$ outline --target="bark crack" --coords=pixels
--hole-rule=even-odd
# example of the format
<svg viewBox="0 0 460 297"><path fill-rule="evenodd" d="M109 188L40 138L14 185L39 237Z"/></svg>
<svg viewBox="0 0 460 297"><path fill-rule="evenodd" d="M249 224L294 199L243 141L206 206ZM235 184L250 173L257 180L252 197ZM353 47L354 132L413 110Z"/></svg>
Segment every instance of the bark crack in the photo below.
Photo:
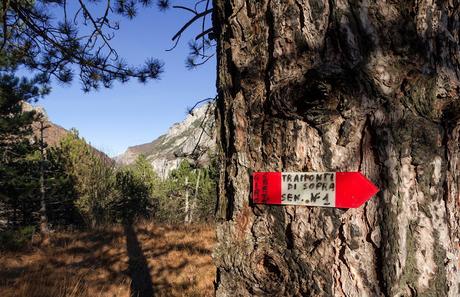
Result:
<svg viewBox="0 0 460 297"><path fill-rule="evenodd" d="M344 230L345 222L342 222L339 231L339 238L341 241L340 247L341 245L341 247L339 251L339 261L340 259L349 270L351 268L348 266L348 262L345 257L345 251L347 246L346 242L347 242L344 232L345 232Z"/></svg>
<svg viewBox="0 0 460 297"><path fill-rule="evenodd" d="M288 212L285 213L288 215L288 223L286 224L285 235L286 241L286 245L287 249L292 249L296 246L295 245L294 233L292 229L293 216Z"/></svg>
<svg viewBox="0 0 460 297"><path fill-rule="evenodd" d="M268 34L266 43L267 49L267 57L266 61L264 77L265 91L265 99L263 103L264 115L267 116L271 115L270 108L271 86L270 79L274 62L273 56L274 50L274 17L273 17L270 5L271 5L271 1L268 1L265 16L267 31ZM268 156L265 149L266 145L262 145L262 156ZM266 122L264 118L263 123L263 131L265 131L265 124Z"/></svg>
<svg viewBox="0 0 460 297"><path fill-rule="evenodd" d="M345 222L342 222L339 228L338 236L340 240L340 246L339 251L338 258L345 266L349 271L351 269L350 268L347 263L345 256L346 242L346 238L344 234L344 230ZM339 284L339 286L344 296L348 295L345 293L343 284L341 279L342 273L342 269L340 263L336 265L338 266L339 276L337 277Z"/></svg>
<svg viewBox="0 0 460 297"><path fill-rule="evenodd" d="M275 31L274 26L275 22L271 7L271 0L267 4L267 10L265 16L268 29L267 44L267 60L265 72L265 92L266 90L265 98L266 98L265 102L267 107L270 101L271 93L271 81L270 79L272 74L274 63L274 45Z"/></svg>
<svg viewBox="0 0 460 297"><path fill-rule="evenodd" d="M366 119L362 129L361 132L362 138L361 136L360 143L360 157L358 171L361 172L362 172L362 168L364 157L364 153L365 147L364 149L365 139L366 141L368 136L367 129L368 124L369 120L367 116Z"/></svg>
<svg viewBox="0 0 460 297"><path fill-rule="evenodd" d="M443 193L442 198L444 202L445 212L446 210L446 216L449 217L451 212L448 206L449 204L449 190L448 173L452 174L452 169L450 165L449 150L449 131L447 127L444 127L444 134L442 140L442 144L444 147L444 159L446 163L447 170L446 171L445 178L443 182L442 189L443 187ZM452 226L452 222L449 218L447 221L448 227L449 225L449 230L453 230L454 226ZM454 133L455 129L454 130L453 128L451 133ZM452 180L454 180L453 177Z"/></svg>
<svg viewBox="0 0 460 297"><path fill-rule="evenodd" d="M300 26L300 30L302 33L305 26L305 16L304 11L302 7L302 4L298 2L300 1L295 1L295 3L297 6L299 10L299 18Z"/></svg>
<svg viewBox="0 0 460 297"><path fill-rule="evenodd" d="M371 244L374 250L375 260L374 265L374 269L376 276L377 282L377 286L382 294L386 296L388 291L385 280L384 275L381 268L384 267L383 246L381 242L378 246L372 238L372 234L374 227L371 225L368 214L368 209L369 205L367 203L364 207L364 216L365 220L368 230L366 237L366 241ZM378 225L377 228L381 228Z"/></svg>
<svg viewBox="0 0 460 297"><path fill-rule="evenodd" d="M242 36L241 37L242 41L246 41L248 39L246 39L244 27L242 25L238 17L237 17L239 13L243 10L245 5L241 5L236 11L232 13L232 15L228 18L230 19L234 19L240 28ZM246 2L246 6L248 5Z"/></svg>

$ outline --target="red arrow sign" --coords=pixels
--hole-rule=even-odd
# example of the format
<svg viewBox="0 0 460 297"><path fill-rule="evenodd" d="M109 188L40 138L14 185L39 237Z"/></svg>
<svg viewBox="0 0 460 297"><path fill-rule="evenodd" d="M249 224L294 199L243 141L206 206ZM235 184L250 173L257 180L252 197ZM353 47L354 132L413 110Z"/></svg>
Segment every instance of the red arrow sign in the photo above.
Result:
<svg viewBox="0 0 460 297"><path fill-rule="evenodd" d="M321 206L343 208L358 208L380 190L377 187L359 172L323 172L319 173L315 172L255 172L253 175L253 200L255 203L270 204L293 205Z"/></svg>

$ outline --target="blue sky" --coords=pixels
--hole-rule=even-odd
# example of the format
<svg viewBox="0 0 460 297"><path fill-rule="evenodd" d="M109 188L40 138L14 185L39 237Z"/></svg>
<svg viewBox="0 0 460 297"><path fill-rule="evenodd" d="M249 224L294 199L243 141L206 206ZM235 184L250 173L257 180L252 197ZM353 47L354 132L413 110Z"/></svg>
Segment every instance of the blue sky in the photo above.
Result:
<svg viewBox="0 0 460 297"><path fill-rule="evenodd" d="M185 118L187 107L204 98L215 96L216 65L215 58L194 70L187 70L184 65L189 49L187 44L199 30L196 26L192 28L182 37L181 42L173 51L168 52L164 51L172 46L171 38L177 31L192 15L187 12L175 9L161 13L154 7L140 9L137 17L132 20L121 19L120 28L112 43L122 57L131 64L141 65L147 57L158 58L164 62L165 71L157 81L150 81L145 85L133 80L125 84L115 83L111 89L102 89L85 94L81 89L80 82L76 79L69 85L64 85L53 82L51 94L40 100L37 104L45 108L51 120L67 129L76 128L84 138L94 146L112 156L122 153L128 146L149 142L164 133L170 125Z"/></svg>

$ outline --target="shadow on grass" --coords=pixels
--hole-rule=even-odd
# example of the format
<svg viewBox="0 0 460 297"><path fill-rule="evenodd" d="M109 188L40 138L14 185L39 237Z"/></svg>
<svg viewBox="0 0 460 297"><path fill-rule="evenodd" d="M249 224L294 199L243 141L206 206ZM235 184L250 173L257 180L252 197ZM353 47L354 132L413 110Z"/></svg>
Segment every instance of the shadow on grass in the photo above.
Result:
<svg viewBox="0 0 460 297"><path fill-rule="evenodd" d="M36 297L51 296L62 297L71 295L73 289L78 287L82 293L74 296L85 297L128 296L132 297L191 296L212 296L214 275L209 243L213 243L212 231L198 227L180 227L145 225L127 225L82 232L60 232L53 235L50 246L46 248L4 253L0 251L0 297Z"/></svg>
<svg viewBox="0 0 460 297"><path fill-rule="evenodd" d="M150 297L154 296L153 284L150 269L147 260L143 252L136 234L132 225L133 224L126 224L124 227L126 239L127 252L129 257L128 264L128 272L131 279L130 294L131 297Z"/></svg>

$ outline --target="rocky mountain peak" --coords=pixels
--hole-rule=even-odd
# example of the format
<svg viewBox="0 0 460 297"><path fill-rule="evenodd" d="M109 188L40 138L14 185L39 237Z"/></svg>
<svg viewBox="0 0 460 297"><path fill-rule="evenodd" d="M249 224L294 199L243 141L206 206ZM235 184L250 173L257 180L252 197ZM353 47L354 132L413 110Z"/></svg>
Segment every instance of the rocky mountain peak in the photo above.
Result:
<svg viewBox="0 0 460 297"><path fill-rule="evenodd" d="M181 122L173 124L166 133L151 142L130 147L122 154L114 158L117 163L121 165L128 165L134 162L139 155L144 155L161 178L166 178L173 169L177 168L181 161L185 159L201 164L206 164L209 160L209 154L215 147L215 137L214 112L215 105L212 102L201 106L195 109Z"/></svg>

